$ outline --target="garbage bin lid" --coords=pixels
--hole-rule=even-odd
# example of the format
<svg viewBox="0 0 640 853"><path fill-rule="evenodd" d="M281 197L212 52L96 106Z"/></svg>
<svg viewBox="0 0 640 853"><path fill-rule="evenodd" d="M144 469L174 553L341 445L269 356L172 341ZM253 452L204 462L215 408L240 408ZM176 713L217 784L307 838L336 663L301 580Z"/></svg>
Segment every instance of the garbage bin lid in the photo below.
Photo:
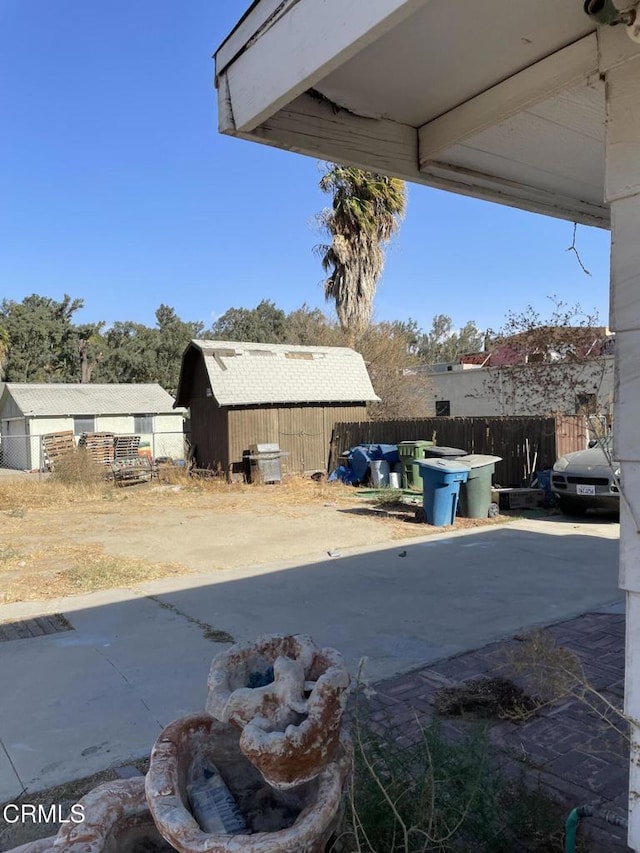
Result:
<svg viewBox="0 0 640 853"><path fill-rule="evenodd" d="M470 454L463 457L461 461L467 466L471 468L478 468L490 465L502 461L502 457L480 454Z"/></svg>
<svg viewBox="0 0 640 853"><path fill-rule="evenodd" d="M462 449L444 446L435 445L427 449L428 455L434 457L458 457L467 455L467 451Z"/></svg>
<svg viewBox="0 0 640 853"><path fill-rule="evenodd" d="M415 464L419 465L422 468L428 468L432 470L437 470L446 473L457 473L469 471L471 467L458 460L436 458L430 458L432 459L416 460Z"/></svg>

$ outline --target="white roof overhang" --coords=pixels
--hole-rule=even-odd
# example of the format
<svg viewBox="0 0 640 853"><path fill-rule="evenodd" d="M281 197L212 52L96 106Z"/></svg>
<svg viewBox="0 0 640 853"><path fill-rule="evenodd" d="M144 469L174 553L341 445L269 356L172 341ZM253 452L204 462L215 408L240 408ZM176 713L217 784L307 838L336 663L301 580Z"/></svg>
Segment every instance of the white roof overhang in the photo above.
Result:
<svg viewBox="0 0 640 853"><path fill-rule="evenodd" d="M605 107L602 40L607 40L606 59L611 64L638 50L620 27L597 29L583 10L583 0L419 0L258 0L215 54L221 132L324 159L368 168L420 183L587 224L609 227L609 213L604 198Z"/></svg>

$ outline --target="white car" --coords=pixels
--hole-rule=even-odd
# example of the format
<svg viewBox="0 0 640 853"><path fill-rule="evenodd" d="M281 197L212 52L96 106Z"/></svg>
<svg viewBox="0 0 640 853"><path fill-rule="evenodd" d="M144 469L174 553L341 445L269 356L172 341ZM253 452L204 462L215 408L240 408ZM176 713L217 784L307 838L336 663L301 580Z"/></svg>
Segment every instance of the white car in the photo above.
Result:
<svg viewBox="0 0 640 853"><path fill-rule="evenodd" d="M558 459L554 465L551 477L551 488L561 511L569 515L583 515L590 508L610 509L619 512L620 490L619 476L620 472L619 465L611 460L612 439L609 437L593 443L587 450L567 454Z"/></svg>

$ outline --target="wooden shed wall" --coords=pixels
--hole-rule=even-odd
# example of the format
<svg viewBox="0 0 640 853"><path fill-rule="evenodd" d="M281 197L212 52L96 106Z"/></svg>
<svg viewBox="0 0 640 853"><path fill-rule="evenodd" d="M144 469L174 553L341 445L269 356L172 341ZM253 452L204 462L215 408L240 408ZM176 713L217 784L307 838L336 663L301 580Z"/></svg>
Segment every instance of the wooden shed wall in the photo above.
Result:
<svg viewBox="0 0 640 853"><path fill-rule="evenodd" d="M332 433L336 423L345 420L361 420L366 418L366 406L361 404L326 406L319 405L266 406L251 408L232 408L228 412L229 462L232 471L239 472L242 467L243 452L253 443L278 443L281 449L291 454L283 460L283 471L297 474L327 471Z"/></svg>
<svg viewBox="0 0 640 853"><path fill-rule="evenodd" d="M197 467L214 469L220 466L225 472L229 469L228 410L220 407L212 396L208 396L206 391L210 389L209 380L203 360L199 358L194 364L189 404L190 410L190 440L195 453Z"/></svg>

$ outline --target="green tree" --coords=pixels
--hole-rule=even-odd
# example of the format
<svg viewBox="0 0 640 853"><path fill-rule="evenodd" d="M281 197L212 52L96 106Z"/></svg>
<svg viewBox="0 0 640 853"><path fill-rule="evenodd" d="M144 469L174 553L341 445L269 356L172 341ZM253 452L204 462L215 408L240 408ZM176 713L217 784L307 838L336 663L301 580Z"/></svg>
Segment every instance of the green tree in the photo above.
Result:
<svg viewBox="0 0 640 853"><path fill-rule="evenodd" d="M287 327L287 315L270 300L262 300L255 309L239 308L231 308L219 317L207 334L210 338L219 340L246 341L258 343L280 343L285 342Z"/></svg>
<svg viewBox="0 0 640 853"><path fill-rule="evenodd" d="M6 362L9 348L9 336L8 331L4 325L0 324L0 381L4 378Z"/></svg>
<svg viewBox="0 0 640 853"><path fill-rule="evenodd" d="M453 330L453 320L448 315L440 314L433 317L431 329L426 333L420 335L417 344L417 351L421 361L430 364L448 362L456 362L462 355L479 351L483 349L485 338L485 333L478 329L474 321L469 321L459 330Z"/></svg>
<svg viewBox="0 0 640 853"><path fill-rule="evenodd" d="M156 381L170 393L175 394L179 379L182 356L190 340L200 337L205 325L200 322L182 321L173 308L162 303L155 312L156 322Z"/></svg>
<svg viewBox="0 0 640 853"><path fill-rule="evenodd" d="M80 380L82 384L90 383L95 377L95 372L104 359L106 344L102 331L105 325L104 321L92 324L85 324L75 327L80 374Z"/></svg>
<svg viewBox="0 0 640 853"><path fill-rule="evenodd" d="M156 325L152 327L130 321L117 321L103 335L104 352L100 362L100 376L111 382L138 383L156 382L171 393L175 393L179 379L182 355L190 340L201 335L204 325L199 322L183 321L172 307L163 304L155 311Z"/></svg>
<svg viewBox="0 0 640 853"><path fill-rule="evenodd" d="M101 373L108 382L145 383L156 381L157 368L156 361L157 330L131 321L116 321L106 332L104 336L107 346L107 350L104 362L101 366Z"/></svg>
<svg viewBox="0 0 640 853"><path fill-rule="evenodd" d="M16 382L71 382L80 380L80 364L77 341L77 331L72 322L73 316L83 305L83 299L72 299L66 294L60 302L48 297L33 294L19 302L4 299L0 306L0 322L10 343L5 366L5 380Z"/></svg>
<svg viewBox="0 0 640 853"><path fill-rule="evenodd" d="M301 307L289 313L286 318L286 343L297 345L334 346L343 346L345 342L343 333L337 324L329 318L319 309L312 309L304 303Z"/></svg>
<svg viewBox="0 0 640 853"><path fill-rule="evenodd" d="M320 225L330 238L330 243L319 247L323 269L327 275L324 285L326 299L334 302L338 319L350 342L354 343L366 330L371 320L374 296L384 265L384 249L398 229L406 208L406 189L404 181L355 168L330 164L320 182L320 190L333 196L332 207L319 216Z"/></svg>

